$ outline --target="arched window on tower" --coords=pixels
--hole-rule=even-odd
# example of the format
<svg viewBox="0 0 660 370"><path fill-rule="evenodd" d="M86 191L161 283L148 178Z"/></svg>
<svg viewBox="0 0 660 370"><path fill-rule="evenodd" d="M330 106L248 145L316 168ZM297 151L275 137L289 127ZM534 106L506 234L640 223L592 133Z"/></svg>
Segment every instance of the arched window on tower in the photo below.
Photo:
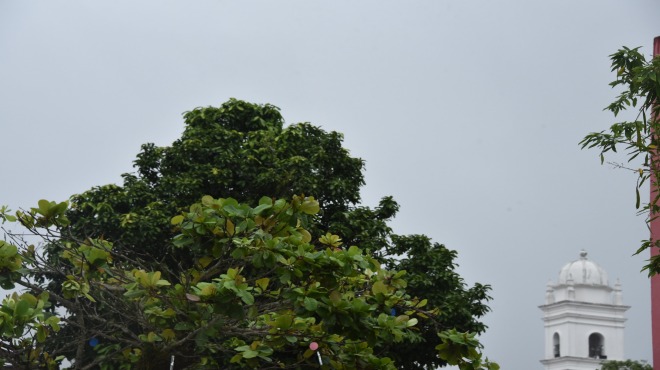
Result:
<svg viewBox="0 0 660 370"><path fill-rule="evenodd" d="M554 333L553 338L553 353L555 358L557 358L561 356L560 351L560 337L558 333Z"/></svg>
<svg viewBox="0 0 660 370"><path fill-rule="evenodd" d="M599 333L593 333L588 337L589 351L589 357L593 358L602 359L607 359L604 348L605 342L603 335Z"/></svg>

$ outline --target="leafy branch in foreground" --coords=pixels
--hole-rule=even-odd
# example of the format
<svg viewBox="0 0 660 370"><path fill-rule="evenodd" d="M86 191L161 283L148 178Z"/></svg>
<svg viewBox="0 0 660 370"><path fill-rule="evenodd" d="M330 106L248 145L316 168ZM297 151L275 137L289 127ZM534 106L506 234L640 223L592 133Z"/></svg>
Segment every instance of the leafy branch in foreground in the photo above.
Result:
<svg viewBox="0 0 660 370"><path fill-rule="evenodd" d="M639 52L639 48L632 49L625 47L610 56L612 71L616 71L617 77L609 86L622 88L623 90L612 103L605 108L613 113L615 117L625 111L632 110L635 116L633 120L614 123L608 130L586 135L580 143L582 148L599 148L601 164L605 162L605 154L623 148L629 163L635 159L642 160L638 168L633 170L637 177L636 188L636 207L640 213L647 215L647 223L660 214L660 192L653 192L650 202L643 202L639 191L648 180L653 184L660 184L660 166L658 166L660 140L657 133L660 129L660 106L656 104L660 91L660 58L655 58L649 61ZM660 272L660 257L652 257L644 268L651 276ZM660 248L660 241L643 240L635 255L651 248Z"/></svg>
<svg viewBox="0 0 660 370"><path fill-rule="evenodd" d="M76 353L71 360L74 369L138 369L167 368L173 356L177 369L297 369L308 368L339 369L397 369L386 349L394 345L419 341L418 322L439 319L439 310L426 308L427 300L406 293L406 272L386 269L375 259L356 246L344 246L339 236L328 233L313 237L307 228L320 209L315 198L300 195L290 201L263 197L255 208L235 200L208 196L172 218L170 223L177 233L170 248L185 250L193 264L174 268L171 264L124 255L118 246L102 238L75 239L65 233L69 222L66 215L67 203L40 201L38 208L12 214L5 208L0 217L6 222L18 223L41 240L40 246L29 244L19 235L8 232L11 242L0 243L0 274L4 287L23 287L24 293L5 298L0 308L0 359L13 368L59 368L67 353ZM451 330L438 333L436 356L465 370L498 369L498 365L482 359L475 335ZM47 340L55 331L68 332L68 347L49 348Z"/></svg>

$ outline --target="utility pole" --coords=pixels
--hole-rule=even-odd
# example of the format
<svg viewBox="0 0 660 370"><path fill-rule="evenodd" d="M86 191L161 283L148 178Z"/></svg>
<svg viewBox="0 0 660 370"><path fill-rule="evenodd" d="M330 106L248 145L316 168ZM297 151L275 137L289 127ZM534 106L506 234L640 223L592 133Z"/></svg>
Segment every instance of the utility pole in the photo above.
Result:
<svg viewBox="0 0 660 370"><path fill-rule="evenodd" d="M653 365L654 370L660 370L660 275L656 274L651 279L651 299L652 331ZM657 256L660 252L660 248L654 246L657 241L660 241L660 215L651 215L650 229L652 245L650 249L651 253L651 257ZM652 203L659 191L659 185L655 180L655 176L651 176L651 201ZM654 58L660 58L660 36L654 38L653 55ZM651 159L654 169L660 167L660 158L655 157ZM651 119L660 119L657 115L653 115Z"/></svg>

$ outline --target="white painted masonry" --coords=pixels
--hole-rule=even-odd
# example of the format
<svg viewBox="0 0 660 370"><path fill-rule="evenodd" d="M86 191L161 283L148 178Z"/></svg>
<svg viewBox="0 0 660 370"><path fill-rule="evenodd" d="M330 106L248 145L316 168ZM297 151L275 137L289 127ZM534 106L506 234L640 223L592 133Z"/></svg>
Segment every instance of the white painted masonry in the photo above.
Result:
<svg viewBox="0 0 660 370"><path fill-rule="evenodd" d="M581 251L580 258L567 264L561 269L557 283L549 282L546 289L546 303L538 307L542 310L545 330L545 355L541 362L546 370L598 370L603 360L624 360L624 313L631 307L623 305L621 284L617 281L613 289L609 284L607 274L603 268L596 263L588 259L586 251Z"/></svg>

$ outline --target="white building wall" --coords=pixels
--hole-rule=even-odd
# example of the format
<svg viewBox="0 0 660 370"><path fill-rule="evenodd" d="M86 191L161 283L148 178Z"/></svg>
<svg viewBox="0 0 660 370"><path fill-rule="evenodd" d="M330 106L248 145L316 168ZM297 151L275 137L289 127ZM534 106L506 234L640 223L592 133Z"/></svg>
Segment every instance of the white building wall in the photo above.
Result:
<svg viewBox="0 0 660 370"><path fill-rule="evenodd" d="M624 326L626 320L623 314L630 308L622 304L621 286L618 282L613 289L607 283L607 275L601 267L586 258L586 252L582 252L580 259L566 265L560 272L559 283L555 284L549 283L546 290L546 304L540 306L543 313L545 340L544 358L541 362L546 370L598 370L603 360L624 360ZM598 354L598 350L590 352L589 337L595 333L600 334L604 340L600 358L594 358L594 354ZM560 341L559 357L555 356L553 336L559 333ZM579 276L578 282L574 281L573 276Z"/></svg>

